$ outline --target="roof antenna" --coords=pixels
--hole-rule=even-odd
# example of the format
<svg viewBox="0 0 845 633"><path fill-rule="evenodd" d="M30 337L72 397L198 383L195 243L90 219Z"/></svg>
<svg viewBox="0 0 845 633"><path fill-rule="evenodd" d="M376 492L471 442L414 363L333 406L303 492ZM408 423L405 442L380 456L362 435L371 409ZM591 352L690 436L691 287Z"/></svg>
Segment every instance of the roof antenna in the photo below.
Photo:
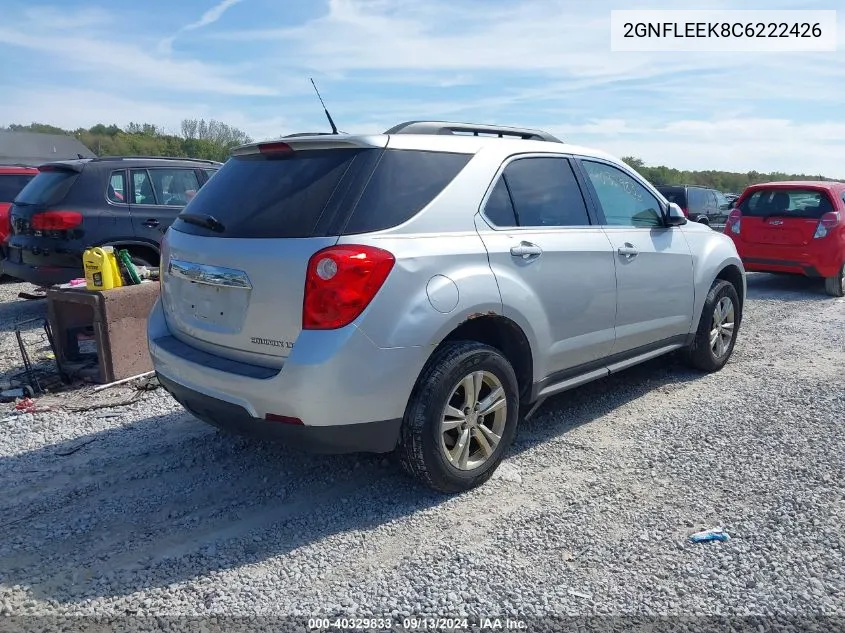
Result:
<svg viewBox="0 0 845 633"><path fill-rule="evenodd" d="M310 80L324 109L326 115L332 130L332 134L339 134L338 130L334 122L325 105L312 77Z"/></svg>

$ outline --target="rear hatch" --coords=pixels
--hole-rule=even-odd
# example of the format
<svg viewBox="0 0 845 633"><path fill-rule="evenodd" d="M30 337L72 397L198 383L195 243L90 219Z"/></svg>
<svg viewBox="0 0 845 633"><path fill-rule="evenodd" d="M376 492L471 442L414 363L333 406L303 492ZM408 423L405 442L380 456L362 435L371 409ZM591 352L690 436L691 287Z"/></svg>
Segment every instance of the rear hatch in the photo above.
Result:
<svg viewBox="0 0 845 633"><path fill-rule="evenodd" d="M671 203L677 204L681 208L685 215L688 215L688 205L686 191L686 187L672 186L661 186L656 189Z"/></svg>
<svg viewBox="0 0 845 633"><path fill-rule="evenodd" d="M215 355L267 367L281 367L303 328L303 302L311 255L338 242L339 236L366 233L395 226L413 216L430 202L469 160L469 155L387 149L387 136L361 137L295 137L282 142L261 144L238 150L192 199L165 235L162 254L164 312L171 334L182 342Z"/></svg>
<svg viewBox="0 0 845 633"><path fill-rule="evenodd" d="M82 165L71 163L57 163L39 167L39 173L18 193L10 210L12 235L37 236L49 235L55 237L62 237L61 233L77 228L81 223L81 215L62 210L61 205L82 170Z"/></svg>
<svg viewBox="0 0 845 633"><path fill-rule="evenodd" d="M738 206L741 216L741 236L744 242L756 244L778 246L804 246L811 242L823 215L835 210L826 190L798 187L775 186L753 190L745 195Z"/></svg>

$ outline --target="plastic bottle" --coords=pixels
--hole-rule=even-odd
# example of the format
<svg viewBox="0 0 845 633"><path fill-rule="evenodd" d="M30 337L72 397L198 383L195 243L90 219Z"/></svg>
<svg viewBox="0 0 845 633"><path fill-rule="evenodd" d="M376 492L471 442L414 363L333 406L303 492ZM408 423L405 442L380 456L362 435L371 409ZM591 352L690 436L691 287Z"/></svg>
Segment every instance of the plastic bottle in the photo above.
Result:
<svg viewBox="0 0 845 633"><path fill-rule="evenodd" d="M83 264L85 272L86 286L87 290L107 290L123 286L122 279L113 247L105 246L91 248L84 251L83 256Z"/></svg>

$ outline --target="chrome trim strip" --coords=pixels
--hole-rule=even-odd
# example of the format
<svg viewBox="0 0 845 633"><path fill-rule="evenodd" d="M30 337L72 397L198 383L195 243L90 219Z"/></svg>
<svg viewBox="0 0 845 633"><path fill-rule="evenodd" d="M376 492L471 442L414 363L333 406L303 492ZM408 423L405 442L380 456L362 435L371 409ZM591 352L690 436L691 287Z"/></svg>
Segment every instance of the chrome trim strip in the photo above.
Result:
<svg viewBox="0 0 845 633"><path fill-rule="evenodd" d="M251 290L252 286L246 273L239 270L209 265L193 263L181 260L171 259L168 266L168 273L174 276L182 278L192 282L209 285Z"/></svg>

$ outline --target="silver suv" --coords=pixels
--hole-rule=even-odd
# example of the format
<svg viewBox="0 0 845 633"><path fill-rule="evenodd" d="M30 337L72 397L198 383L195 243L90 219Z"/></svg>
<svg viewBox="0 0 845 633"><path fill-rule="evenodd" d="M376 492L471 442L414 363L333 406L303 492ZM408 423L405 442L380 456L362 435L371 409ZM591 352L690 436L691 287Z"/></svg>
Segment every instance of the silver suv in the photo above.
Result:
<svg viewBox="0 0 845 633"><path fill-rule="evenodd" d="M693 366L707 372L721 369L731 355L740 323L746 287L744 268L730 239L684 217L683 213L622 162L603 153L568 144L538 130L418 121L399 125L380 135L300 135L241 147L185 208L167 233L162 248L162 294L148 321L149 347L161 384L196 417L224 429L278 439L318 452L397 452L404 467L431 487L446 492L470 489L489 479L516 434L518 422L551 395L679 349Z"/></svg>

